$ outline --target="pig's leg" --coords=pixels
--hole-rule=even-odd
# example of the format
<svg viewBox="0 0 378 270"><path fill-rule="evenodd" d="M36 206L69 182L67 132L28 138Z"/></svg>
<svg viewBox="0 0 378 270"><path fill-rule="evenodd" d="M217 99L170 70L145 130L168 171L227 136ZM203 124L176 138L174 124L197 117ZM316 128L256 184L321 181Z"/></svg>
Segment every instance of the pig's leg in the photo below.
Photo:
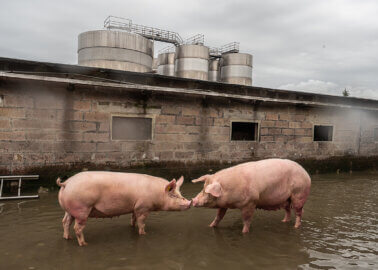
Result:
<svg viewBox="0 0 378 270"><path fill-rule="evenodd" d="M136 223L136 216L134 212L132 213L131 222L131 226L134 227L135 227Z"/></svg>
<svg viewBox="0 0 378 270"><path fill-rule="evenodd" d="M291 207L289 202L284 208L285 208L285 215L283 220L281 221L284 222L289 222L291 218Z"/></svg>
<svg viewBox="0 0 378 270"><path fill-rule="evenodd" d="M149 212L144 212L142 213L136 213L136 220L138 225L139 231L139 235L143 235L146 234L145 229L145 222L144 224L146 217L147 219L148 213Z"/></svg>
<svg viewBox="0 0 378 270"><path fill-rule="evenodd" d="M303 208L302 207L300 208L295 208L296 217L295 226L293 227L298 228L301 226L301 220L303 212Z"/></svg>
<svg viewBox="0 0 378 270"><path fill-rule="evenodd" d="M72 223L74 219L73 218L68 212L65 212L64 218L63 218L62 222L64 231L63 236L64 239L71 239L70 235L69 234L69 230Z"/></svg>
<svg viewBox="0 0 378 270"><path fill-rule="evenodd" d="M210 227L216 227L220 222L223 218L227 210L227 208L219 208L217 214L217 215L214 220L209 226Z"/></svg>
<svg viewBox="0 0 378 270"><path fill-rule="evenodd" d="M85 227L85 225L87 220L81 220L75 219L75 223L74 228L79 245L79 246L83 246L87 245L87 242L85 242L83 231Z"/></svg>
<svg viewBox="0 0 378 270"><path fill-rule="evenodd" d="M73 214L73 215L75 219L75 223L74 228L77 239L80 246L84 246L88 244L85 241L83 231L85 227L88 217L92 209L92 207L81 207L75 209L75 214Z"/></svg>
<svg viewBox="0 0 378 270"><path fill-rule="evenodd" d="M241 209L242 213L243 227L242 233L248 233L249 231L250 226L252 218L255 208L255 206L250 206L250 205Z"/></svg>
<svg viewBox="0 0 378 270"><path fill-rule="evenodd" d="M303 213L303 207L306 200L306 195L302 193L298 194L294 194L296 195L292 196L292 206L294 209L296 217L294 228L299 228L301 225L301 221Z"/></svg>

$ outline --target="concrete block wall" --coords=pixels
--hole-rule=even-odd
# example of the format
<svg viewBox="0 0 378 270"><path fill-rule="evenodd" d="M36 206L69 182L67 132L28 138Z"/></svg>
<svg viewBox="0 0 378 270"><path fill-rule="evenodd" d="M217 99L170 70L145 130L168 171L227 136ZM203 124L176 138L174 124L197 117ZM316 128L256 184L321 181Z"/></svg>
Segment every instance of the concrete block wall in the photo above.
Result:
<svg viewBox="0 0 378 270"><path fill-rule="evenodd" d="M353 155L368 156L378 154L378 143L374 138L374 129L378 127L378 115L376 111L367 111L326 107L320 108L273 103L269 104L243 103L238 101L145 93L140 91L130 92L87 86L68 86L51 82L47 83L27 82L21 80L16 82L8 82L0 84L0 170L13 172L26 168L50 165L64 165L85 162L97 164L116 164L120 166L126 166L148 162L178 161L182 162L213 161L234 162L271 157L306 158L325 158L334 156ZM153 139L149 141L116 141L111 139L111 116L146 116L154 118ZM258 123L258 141L230 141L231 121L252 121ZM313 126L316 124L334 125L333 142L313 142Z"/></svg>

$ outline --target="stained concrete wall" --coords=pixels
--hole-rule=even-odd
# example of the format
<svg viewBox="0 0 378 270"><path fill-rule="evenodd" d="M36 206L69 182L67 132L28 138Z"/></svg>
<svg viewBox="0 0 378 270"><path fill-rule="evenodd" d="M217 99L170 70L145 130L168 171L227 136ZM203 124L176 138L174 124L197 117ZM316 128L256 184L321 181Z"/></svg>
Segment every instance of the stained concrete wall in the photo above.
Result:
<svg viewBox="0 0 378 270"><path fill-rule="evenodd" d="M374 129L378 127L378 111L295 105L275 103L260 103L208 97L191 97L174 94L155 94L142 91L124 91L103 87L19 80L3 80L0 84L0 172L13 172L22 171L27 168L88 162L95 164L115 164L122 166L152 162L176 161L185 162L213 161L234 162L271 157L306 158L322 159L329 157L350 155L363 156L378 155L378 142L374 140ZM146 116L154 118L153 139L149 141L111 141L111 115L137 116ZM254 142L230 141L230 123L236 120L254 121L259 123L259 139ZM313 142L313 127L316 123L334 125L334 140L330 142Z"/></svg>

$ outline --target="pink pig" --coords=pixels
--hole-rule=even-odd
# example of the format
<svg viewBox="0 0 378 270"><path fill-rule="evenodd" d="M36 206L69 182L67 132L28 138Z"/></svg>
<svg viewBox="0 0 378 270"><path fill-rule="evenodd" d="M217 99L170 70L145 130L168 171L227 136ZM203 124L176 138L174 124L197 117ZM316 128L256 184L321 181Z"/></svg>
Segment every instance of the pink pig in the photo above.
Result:
<svg viewBox="0 0 378 270"><path fill-rule="evenodd" d="M90 172L82 172L73 176L63 183L61 183L58 177L57 184L61 187L58 196L59 202L65 213L63 220L64 238L69 239L69 229L71 224L75 220L74 228L79 245L82 246L87 244L84 239L83 230L87 221L88 217L94 217L105 218L123 215L123 214L132 213L131 225L133 226L137 223L139 230L139 234L145 234L145 224L144 222L150 211L156 211L160 210L173 211L185 210L190 208L191 202L183 197L180 192L180 187L183 183L183 176L177 181L174 179L170 182L164 179L142 174L92 171Z"/></svg>
<svg viewBox="0 0 378 270"><path fill-rule="evenodd" d="M218 208L217 216L209 226L216 227L223 218L228 208L232 209L237 208L241 210L243 222L243 233L248 233L253 213L256 208L268 210L276 210L284 207L286 213L283 222L290 222L291 212L291 208L295 209L296 217L295 228L300 227L303 210L304 205L310 192L311 180L307 172L297 163L293 161L282 159L268 159L260 161L245 163L219 171L212 175L205 175L191 182L197 182L204 181L204 188L193 200L193 206L200 207Z"/></svg>

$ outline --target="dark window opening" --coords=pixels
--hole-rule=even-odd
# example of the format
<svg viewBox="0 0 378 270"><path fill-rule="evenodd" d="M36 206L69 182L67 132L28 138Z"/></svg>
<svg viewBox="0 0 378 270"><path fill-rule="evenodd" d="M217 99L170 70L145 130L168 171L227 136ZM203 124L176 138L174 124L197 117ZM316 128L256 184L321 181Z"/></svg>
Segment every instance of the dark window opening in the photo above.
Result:
<svg viewBox="0 0 378 270"><path fill-rule="evenodd" d="M247 122L232 122L231 140L236 141L255 141L257 138L258 125L257 123Z"/></svg>
<svg viewBox="0 0 378 270"><path fill-rule="evenodd" d="M315 125L314 128L314 141L332 141L333 137L333 126L327 126Z"/></svg>
<svg viewBox="0 0 378 270"><path fill-rule="evenodd" d="M374 141L377 142L378 142L378 128L375 128L374 131Z"/></svg>
<svg viewBox="0 0 378 270"><path fill-rule="evenodd" d="M112 116L112 140L152 140L152 118L130 117L120 117Z"/></svg>

